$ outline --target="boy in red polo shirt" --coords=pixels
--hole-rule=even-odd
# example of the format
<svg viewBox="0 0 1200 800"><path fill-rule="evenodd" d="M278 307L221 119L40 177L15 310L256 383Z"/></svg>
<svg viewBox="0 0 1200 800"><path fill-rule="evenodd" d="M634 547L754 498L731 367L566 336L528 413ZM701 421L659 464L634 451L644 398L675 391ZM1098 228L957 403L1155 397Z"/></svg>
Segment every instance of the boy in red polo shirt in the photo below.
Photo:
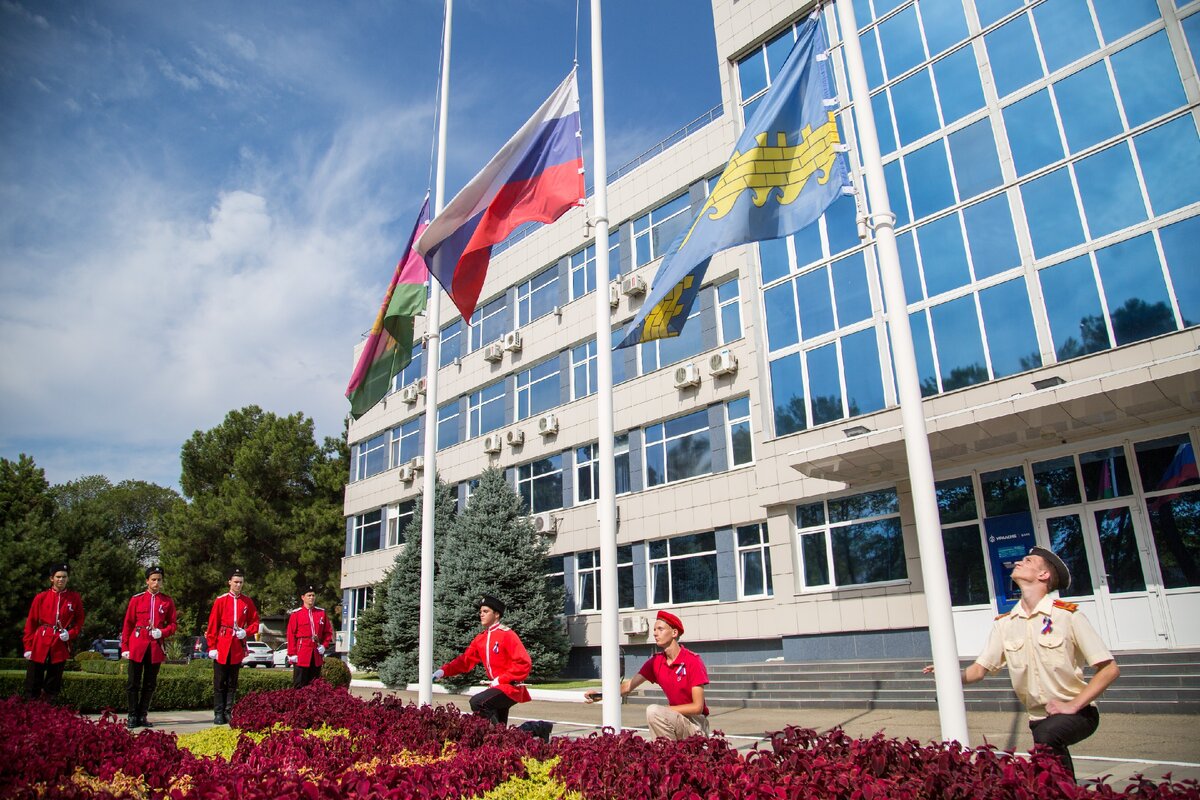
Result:
<svg viewBox="0 0 1200 800"><path fill-rule="evenodd" d="M677 616L664 610L659 610L653 629L653 636L660 651L652 656L633 678L622 682L621 689L622 698L647 681L658 684L666 696L669 706L649 705L646 712L648 726L657 738L680 740L695 735L710 735L709 712L704 700L704 686L709 683L705 665L700 657L680 644L679 639L684 632L684 626ZM595 702L599 693L592 691L585 694L586 702Z"/></svg>

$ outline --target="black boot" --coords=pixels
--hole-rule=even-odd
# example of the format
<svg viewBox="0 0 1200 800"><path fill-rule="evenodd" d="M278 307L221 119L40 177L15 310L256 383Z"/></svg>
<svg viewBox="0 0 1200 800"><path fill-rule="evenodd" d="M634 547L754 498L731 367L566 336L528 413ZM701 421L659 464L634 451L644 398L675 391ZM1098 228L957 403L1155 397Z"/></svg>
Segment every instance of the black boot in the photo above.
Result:
<svg viewBox="0 0 1200 800"><path fill-rule="evenodd" d="M225 705L223 693L214 693L214 725L221 725L226 724L225 711Z"/></svg>
<svg viewBox="0 0 1200 800"><path fill-rule="evenodd" d="M126 725L127 729L132 730L138 727L142 724L139 716L133 713L132 713L127 716Z"/></svg>
<svg viewBox="0 0 1200 800"><path fill-rule="evenodd" d="M155 727L153 723L149 722L147 718L148 710L152 700L152 695L144 691L138 706L138 713L139 723L142 727L149 728Z"/></svg>
<svg viewBox="0 0 1200 800"><path fill-rule="evenodd" d="M141 725L138 711L139 705L139 692L135 689L131 689L127 691L127 700L128 714L126 723L126 727L131 730Z"/></svg>
<svg viewBox="0 0 1200 800"><path fill-rule="evenodd" d="M229 691L225 693L225 701L223 718L225 724L231 724L231 716L236 696L234 691Z"/></svg>

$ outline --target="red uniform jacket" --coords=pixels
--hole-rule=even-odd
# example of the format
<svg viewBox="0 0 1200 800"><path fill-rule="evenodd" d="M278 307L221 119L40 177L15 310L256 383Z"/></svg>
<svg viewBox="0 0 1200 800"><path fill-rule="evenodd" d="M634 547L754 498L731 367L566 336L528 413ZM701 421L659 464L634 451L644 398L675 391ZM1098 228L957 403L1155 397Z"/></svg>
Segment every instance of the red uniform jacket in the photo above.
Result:
<svg viewBox="0 0 1200 800"><path fill-rule="evenodd" d="M252 637L259 631L259 616L254 602L244 594L235 598L232 594L227 592L214 601L207 628L206 637L209 649L218 651L217 661L228 664L241 664L246 653L245 640L238 640L233 632L235 627L245 628L247 637Z"/></svg>
<svg viewBox="0 0 1200 800"><path fill-rule="evenodd" d="M36 596L31 605L23 635L24 651L32 653L31 660L38 664L46 663L48 654L50 662L56 664L66 661L70 656L69 642L78 638L84 622L84 610L80 594L72 590L65 590L60 593L48 588ZM59 635L63 629L69 633L69 641L63 642Z"/></svg>
<svg viewBox="0 0 1200 800"><path fill-rule="evenodd" d="M531 660L519 637L507 626L497 624L476 636L463 654L442 666L445 675L451 676L467 672L479 664L483 663L489 679L498 679L497 688L515 702L528 702L531 698L523 682L531 672Z"/></svg>
<svg viewBox="0 0 1200 800"><path fill-rule="evenodd" d="M151 664L161 664L165 659L164 646L167 638L176 632L176 610L173 600L163 593L153 594L147 591L135 595L130 599L124 620L121 641L121 652L129 652L131 661L138 663L142 662L148 647L151 653ZM154 640L149 633L154 627L162 632L161 638Z"/></svg>
<svg viewBox="0 0 1200 800"><path fill-rule="evenodd" d="M333 639L333 629L323 608L315 607L308 612L303 606L291 612L287 628L288 657L297 656L297 665L307 667L321 666L324 659L317 651L317 645L323 645L328 651Z"/></svg>

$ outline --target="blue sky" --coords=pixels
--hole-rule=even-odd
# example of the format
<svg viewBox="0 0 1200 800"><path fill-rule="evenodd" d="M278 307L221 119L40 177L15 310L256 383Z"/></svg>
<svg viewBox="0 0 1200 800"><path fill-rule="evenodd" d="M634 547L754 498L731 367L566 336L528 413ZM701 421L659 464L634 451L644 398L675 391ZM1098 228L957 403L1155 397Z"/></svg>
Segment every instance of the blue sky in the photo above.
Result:
<svg viewBox="0 0 1200 800"><path fill-rule="evenodd" d="M232 409L255 403L280 415L299 411L315 419L319 436L339 434L348 405L343 394L352 366L352 348L371 323L428 182L442 4L431 0L319 2L90 2L0 0L0 325L0 456L32 455L54 484L94 473L178 486L179 448L194 430L212 428ZM575 50L575 5L547 0L457 0L452 50L447 187L451 196L489 159L569 71ZM604 18L609 167L615 168L721 102L710 5L702 0L608 0ZM591 164L589 9L583 0L579 39L585 156Z"/></svg>

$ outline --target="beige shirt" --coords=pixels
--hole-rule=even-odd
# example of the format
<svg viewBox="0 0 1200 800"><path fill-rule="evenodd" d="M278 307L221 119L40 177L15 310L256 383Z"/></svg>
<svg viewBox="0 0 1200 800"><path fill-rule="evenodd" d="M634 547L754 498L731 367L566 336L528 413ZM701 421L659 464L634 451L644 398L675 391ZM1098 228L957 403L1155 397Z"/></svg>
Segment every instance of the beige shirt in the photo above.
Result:
<svg viewBox="0 0 1200 800"><path fill-rule="evenodd" d="M1047 717L1045 706L1050 699L1071 702L1086 686L1082 668L1085 664L1094 666L1114 659L1083 613L1054 605L1054 600L1047 596L1040 601L1032 614L1027 615L1020 602L1009 613L997 618L985 647L975 662L992 674L1006 663L1014 691L1027 710L1031 721Z"/></svg>

